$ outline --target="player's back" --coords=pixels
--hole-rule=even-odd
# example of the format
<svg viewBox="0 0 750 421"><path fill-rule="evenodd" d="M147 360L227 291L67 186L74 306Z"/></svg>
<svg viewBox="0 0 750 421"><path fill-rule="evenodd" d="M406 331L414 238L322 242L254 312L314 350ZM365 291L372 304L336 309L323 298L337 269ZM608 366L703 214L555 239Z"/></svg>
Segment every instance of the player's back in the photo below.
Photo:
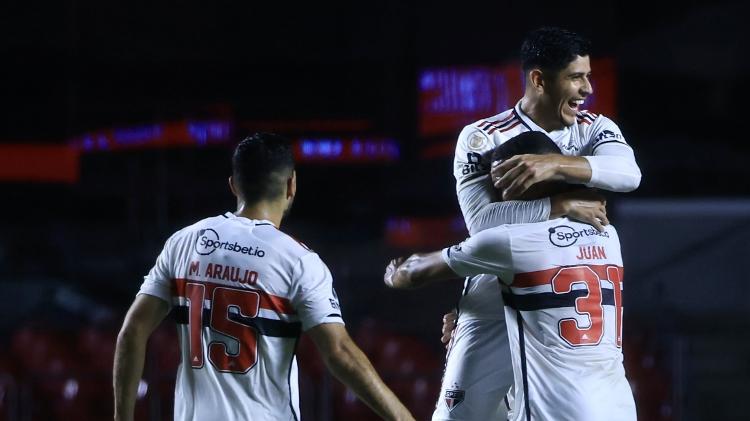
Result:
<svg viewBox="0 0 750 421"><path fill-rule="evenodd" d="M330 273L316 254L279 230L271 222L244 218L228 214L205 219L178 232L169 239L163 253L149 277L162 265L171 278L171 301L178 326L182 360L179 368L175 396L175 419L233 419L274 420L299 418L296 363L294 355L297 340L301 331L321 322L341 322L337 300L330 284Z"/></svg>
<svg viewBox="0 0 750 421"><path fill-rule="evenodd" d="M506 227L512 269L499 274L504 286L505 307L516 381L515 420L635 420L635 410L631 391L624 374L621 349L623 265L617 231L610 225L601 233L588 225L562 218L543 223L527 224Z"/></svg>

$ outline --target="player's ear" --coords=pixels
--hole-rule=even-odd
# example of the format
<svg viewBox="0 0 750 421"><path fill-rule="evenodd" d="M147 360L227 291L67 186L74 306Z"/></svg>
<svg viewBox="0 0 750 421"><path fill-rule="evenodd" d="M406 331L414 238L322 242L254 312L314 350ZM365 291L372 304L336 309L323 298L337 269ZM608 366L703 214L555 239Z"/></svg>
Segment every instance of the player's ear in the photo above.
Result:
<svg viewBox="0 0 750 421"><path fill-rule="evenodd" d="M296 194L296 172L297 171L293 170L291 175L287 180L287 189L286 196L287 198L291 198L295 196Z"/></svg>
<svg viewBox="0 0 750 421"><path fill-rule="evenodd" d="M235 197L239 197L237 190L234 184L233 176L229 176L228 181L229 186L230 190Z"/></svg>
<svg viewBox="0 0 750 421"><path fill-rule="evenodd" d="M532 88L537 92L542 93L544 88L544 76L541 70L537 68L535 68L531 70L530 69L528 77Z"/></svg>

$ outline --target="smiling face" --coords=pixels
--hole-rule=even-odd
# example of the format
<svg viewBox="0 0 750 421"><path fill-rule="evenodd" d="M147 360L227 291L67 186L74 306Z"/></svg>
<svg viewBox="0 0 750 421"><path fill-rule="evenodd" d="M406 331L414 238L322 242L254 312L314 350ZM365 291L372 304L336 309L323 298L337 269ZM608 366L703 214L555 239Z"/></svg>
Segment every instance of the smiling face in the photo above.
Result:
<svg viewBox="0 0 750 421"><path fill-rule="evenodd" d="M581 106L586 98L593 93L593 88L590 82L591 72L589 56L575 56L574 60L544 83L544 93L541 99L545 106L546 112L546 119L553 127L560 128L570 126L576 122L576 115L580 110Z"/></svg>

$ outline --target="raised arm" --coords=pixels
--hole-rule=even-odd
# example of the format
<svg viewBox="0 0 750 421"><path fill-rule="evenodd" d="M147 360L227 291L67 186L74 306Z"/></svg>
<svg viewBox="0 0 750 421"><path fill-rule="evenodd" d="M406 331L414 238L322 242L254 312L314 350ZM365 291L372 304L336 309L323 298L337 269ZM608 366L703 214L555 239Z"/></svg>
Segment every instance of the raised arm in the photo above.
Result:
<svg viewBox="0 0 750 421"><path fill-rule="evenodd" d="M414 419L407 409L381 379L367 358L352 340L342 324L332 323L324 323L313 327L307 331L319 351L326 365L333 375L348 387L364 402L384 420L410 420Z"/></svg>
<svg viewBox="0 0 750 421"><path fill-rule="evenodd" d="M114 400L114 419L128 421L133 419L138 384L142 375L147 341L151 334L168 313L169 308L167 303L161 299L150 295L139 294L130 308L118 336L115 353L113 372Z"/></svg>
<svg viewBox="0 0 750 421"><path fill-rule="evenodd" d="M384 276L384 281L387 286L398 289L411 289L425 286L433 282L450 279L458 277L443 259L440 251L424 254L414 254L405 259L401 258L393 259L386 268Z"/></svg>

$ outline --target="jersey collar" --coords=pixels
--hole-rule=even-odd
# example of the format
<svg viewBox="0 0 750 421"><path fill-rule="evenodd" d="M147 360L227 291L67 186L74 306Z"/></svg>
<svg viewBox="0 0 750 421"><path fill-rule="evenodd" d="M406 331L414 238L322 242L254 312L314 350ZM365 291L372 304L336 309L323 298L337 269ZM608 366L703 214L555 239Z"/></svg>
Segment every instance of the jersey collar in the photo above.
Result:
<svg viewBox="0 0 750 421"><path fill-rule="evenodd" d="M548 132L539 126L522 110L521 106L522 100L519 100L516 104L514 108L514 112L522 122L529 130L542 132L554 139L562 133L566 133L569 129L569 127L564 127L561 129Z"/></svg>
<svg viewBox="0 0 750 421"><path fill-rule="evenodd" d="M231 212L227 212L222 215L226 218L236 220L245 223L251 223L254 225L271 225L277 228L275 224L269 220L261 219L251 219L244 217L238 216Z"/></svg>

